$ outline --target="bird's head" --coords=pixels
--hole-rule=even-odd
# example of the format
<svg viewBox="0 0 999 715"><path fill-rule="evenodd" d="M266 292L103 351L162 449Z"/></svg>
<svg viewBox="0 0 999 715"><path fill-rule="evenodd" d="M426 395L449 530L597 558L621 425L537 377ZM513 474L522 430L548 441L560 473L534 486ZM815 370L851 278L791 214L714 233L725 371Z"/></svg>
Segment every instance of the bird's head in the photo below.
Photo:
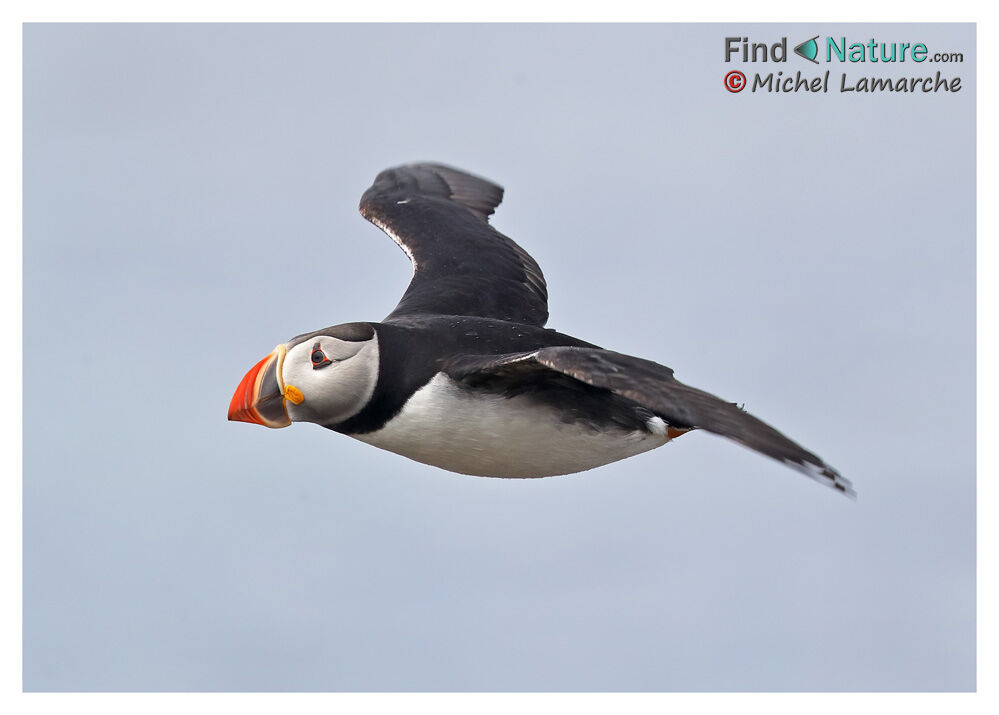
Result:
<svg viewBox="0 0 999 715"><path fill-rule="evenodd" d="M280 345L250 369L238 386L230 404L228 415L229 420L246 422L274 428L286 427L293 422L312 422L326 426L340 423L361 411L372 395L378 376L379 356L377 334L369 323L347 323L296 337Z"/></svg>

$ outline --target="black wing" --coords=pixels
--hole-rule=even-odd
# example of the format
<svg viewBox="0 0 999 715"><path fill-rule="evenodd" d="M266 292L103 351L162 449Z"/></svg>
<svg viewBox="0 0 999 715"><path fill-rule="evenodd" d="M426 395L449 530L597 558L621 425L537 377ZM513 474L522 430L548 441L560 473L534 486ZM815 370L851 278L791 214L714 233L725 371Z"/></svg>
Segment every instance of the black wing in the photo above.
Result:
<svg viewBox="0 0 999 715"><path fill-rule="evenodd" d="M488 218L502 199L504 189L488 181L443 165L422 163L406 165L382 171L361 198L359 209L364 217L387 233L408 254L414 265L414 275L406 292L387 320L410 315L457 315L493 318L543 327L548 316L546 283L539 265L522 248L488 224Z"/></svg>
<svg viewBox="0 0 999 715"><path fill-rule="evenodd" d="M575 347L547 347L535 351L504 355L486 355L460 356L447 365L447 373L456 379L473 383L486 374L509 379L536 377L538 371L553 371L594 387L606 389L652 411L672 427L703 429L728 438L800 471L815 480L853 497L855 493L850 482L815 455L732 403L677 381L671 369L654 362L606 350Z"/></svg>

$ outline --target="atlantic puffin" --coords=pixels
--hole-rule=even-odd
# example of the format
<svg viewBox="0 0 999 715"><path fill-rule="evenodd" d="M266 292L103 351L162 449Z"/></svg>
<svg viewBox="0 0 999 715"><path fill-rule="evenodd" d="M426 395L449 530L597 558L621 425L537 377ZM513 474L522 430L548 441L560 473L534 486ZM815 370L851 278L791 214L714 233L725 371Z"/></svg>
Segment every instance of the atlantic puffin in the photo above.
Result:
<svg viewBox="0 0 999 715"><path fill-rule="evenodd" d="M278 429L294 422L310 422L420 462L467 475L512 478L548 477L588 470L654 449L692 431L703 430L726 437L789 466L850 497L856 496L850 482L824 461L735 404L675 380L672 369L652 361L615 352L545 327L548 317L546 280L536 261L515 242L492 227L488 220L503 198L504 189L486 179L437 163L413 163L381 171L360 199L360 214L391 237L412 261L414 276L395 309L382 322L349 322L299 335L281 344L249 370L236 389L227 418Z"/></svg>

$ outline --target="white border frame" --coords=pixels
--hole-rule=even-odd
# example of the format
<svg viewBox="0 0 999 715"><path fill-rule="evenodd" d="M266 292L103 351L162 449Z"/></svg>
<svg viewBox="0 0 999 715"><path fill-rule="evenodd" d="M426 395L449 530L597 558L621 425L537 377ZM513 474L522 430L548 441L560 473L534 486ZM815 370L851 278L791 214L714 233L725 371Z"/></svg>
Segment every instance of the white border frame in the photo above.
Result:
<svg viewBox="0 0 999 715"><path fill-rule="evenodd" d="M291 694L21 694L21 484L22 462L21 403L22 267L21 240L21 127L22 22L128 21L217 22L469 21L542 22L812 22L816 21L913 22L978 22L978 44L991 39L993 11L975 2L952 1L935 8L923 9L895 0L877 5L847 0L820 9L789 1L754 3L750 14L745 4L729 0L707 7L675 8L640 0L621 0L603 4L536 0L511 0L478 8L455 0L428 0L418 3L388 0L342 7L327 2L290 0L281 3L174 0L138 3L119 0L92 0L88 3L53 1L32 3L15 1L4 13L2 36L5 60L3 75L4 94L18 110L3 112L9 158L3 203L6 228L0 263L4 334L8 347L0 353L2 375L14 375L17 406L5 405L1 431L8 470L4 470L2 561L5 587L0 592L0 684L0 706L7 713L66 712L174 713L178 708L199 712L231 707L248 714L293 708L294 713L325 712L334 707L352 713L367 713L432 710L436 713L495 713L570 709L574 712L661 712L665 707L692 713L765 708L768 713L814 714L903 709L908 713L999 712L995 609L981 606L999 603L996 573L996 523L988 518L997 507L996 457L982 448L995 432L996 377L988 367L999 364L995 331L996 285L996 221L995 140L990 132L978 133L978 469L983 478L978 483L978 692L974 694ZM999 127L993 91L985 83L997 64L988 47L977 55L977 127Z"/></svg>

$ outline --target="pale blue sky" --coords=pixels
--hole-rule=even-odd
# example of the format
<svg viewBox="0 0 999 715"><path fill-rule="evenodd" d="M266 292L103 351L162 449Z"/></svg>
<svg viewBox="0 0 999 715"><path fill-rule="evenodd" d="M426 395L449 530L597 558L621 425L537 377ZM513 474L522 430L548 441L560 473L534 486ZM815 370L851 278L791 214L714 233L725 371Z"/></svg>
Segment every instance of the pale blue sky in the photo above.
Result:
<svg viewBox="0 0 999 715"><path fill-rule="evenodd" d="M975 688L975 47L973 26L738 26L28 25L24 38L24 688L34 690L966 690ZM856 484L856 504L765 458L704 433L586 474L532 481L479 479L442 472L307 424L276 432L224 420L230 396L244 372L281 340L328 324L384 317L411 276L404 254L356 213L357 199L380 169L413 159L444 161L494 179L508 190L493 223L532 253L549 279L551 328L671 366L680 379L738 402L827 459ZM730 34L773 42L785 33L792 45L816 34L927 43L931 51L963 51L963 65L848 69L851 75L960 74L965 89L955 95L733 95L724 86L723 41ZM823 71L793 57L786 70Z"/></svg>

